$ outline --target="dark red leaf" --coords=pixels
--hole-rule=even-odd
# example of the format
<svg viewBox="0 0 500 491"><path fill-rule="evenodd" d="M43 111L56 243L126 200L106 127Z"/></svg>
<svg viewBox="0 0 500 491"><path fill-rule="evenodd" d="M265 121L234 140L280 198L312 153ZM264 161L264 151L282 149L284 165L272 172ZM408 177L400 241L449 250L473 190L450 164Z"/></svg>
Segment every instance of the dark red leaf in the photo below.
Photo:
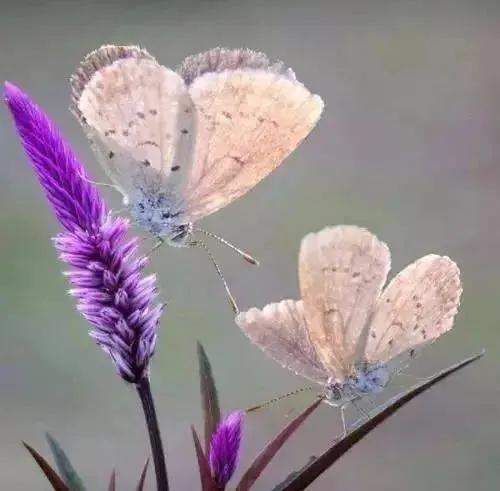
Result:
<svg viewBox="0 0 500 491"><path fill-rule="evenodd" d="M145 463L144 467L143 467L139 481L136 488L136 491L142 491L144 487L147 471L149 463L149 458L148 458Z"/></svg>
<svg viewBox="0 0 500 491"><path fill-rule="evenodd" d="M56 472L40 454L25 442L22 442L24 446L30 453L41 469L51 484L55 491L70 491L70 489L59 476Z"/></svg>
<svg viewBox="0 0 500 491"><path fill-rule="evenodd" d="M375 428L414 398L421 394L437 383L460 369L482 357L485 351L468 358L438 373L429 379L412 387L411 389L401 395L391 399L384 407L370 419L353 430L344 438L336 442L325 452L309 464L291 480L287 479L283 485L277 487L275 491L301 491L305 489L330 467L351 448Z"/></svg>
<svg viewBox="0 0 500 491"><path fill-rule="evenodd" d="M248 491L258 478L267 466L284 444L321 403L323 399L318 399L295 418L272 440L268 443L252 463L241 479L235 491Z"/></svg>
<svg viewBox="0 0 500 491"><path fill-rule="evenodd" d="M212 477L209 463L203 451L200 441L196 432L192 425L191 429L197 457L199 469L201 485L202 485L202 491L218 491L218 487Z"/></svg>
<svg viewBox="0 0 500 491"><path fill-rule="evenodd" d="M108 491L116 491L116 474L115 470L113 470L111 475L108 487Z"/></svg>

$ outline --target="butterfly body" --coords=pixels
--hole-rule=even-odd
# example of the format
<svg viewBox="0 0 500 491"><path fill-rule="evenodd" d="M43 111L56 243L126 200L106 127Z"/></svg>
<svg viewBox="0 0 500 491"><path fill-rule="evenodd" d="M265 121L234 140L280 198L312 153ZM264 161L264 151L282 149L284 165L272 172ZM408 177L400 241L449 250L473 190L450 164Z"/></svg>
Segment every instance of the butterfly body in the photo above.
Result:
<svg viewBox="0 0 500 491"><path fill-rule="evenodd" d="M390 369L386 365L366 366L356 369L353 374L344 380L340 381L330 376L324 388L325 402L334 407L341 407L350 401L358 399L364 396L382 392L390 381L391 375Z"/></svg>
<svg viewBox="0 0 500 491"><path fill-rule="evenodd" d="M98 159L116 189L120 192L133 220L159 240L153 249L164 242L177 247L198 247L204 249L214 266L235 312L239 310L219 267L205 243L192 238L194 224L244 195L282 163L308 135L319 119L323 109L323 101L297 80L293 71L281 62L272 62L265 54L246 49L215 48L189 57L175 70L163 66L145 50L136 46L105 45L87 55L71 78L72 96L71 110L85 130ZM234 250L251 264L259 264L255 258L216 235L197 227L196 231L212 237Z"/></svg>
<svg viewBox="0 0 500 491"><path fill-rule="evenodd" d="M188 245L191 239L193 230L193 224L186 219L186 216L178 202L178 198L166 188L150 187L139 187L126 202L129 212L135 223L151 233L154 236L166 240L170 245L180 247Z"/></svg>

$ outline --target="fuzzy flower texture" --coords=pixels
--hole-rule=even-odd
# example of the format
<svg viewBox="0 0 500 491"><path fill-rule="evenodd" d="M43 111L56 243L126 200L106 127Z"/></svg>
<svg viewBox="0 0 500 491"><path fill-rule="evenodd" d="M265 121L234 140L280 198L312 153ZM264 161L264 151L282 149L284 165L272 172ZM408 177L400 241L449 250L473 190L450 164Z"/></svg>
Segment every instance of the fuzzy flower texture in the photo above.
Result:
<svg viewBox="0 0 500 491"><path fill-rule="evenodd" d="M156 295L154 275L143 277L142 272L148 259L138 255L138 239L127 240L128 222L121 218L111 219L97 189L88 179L83 166L49 117L22 91L11 83L5 82L5 100L11 113L22 144L58 220L65 230L55 238L55 246L62 261L71 266L68 274L72 288L69 292L76 298L78 309L92 326L90 334L111 358L120 376L127 382L138 383L147 375L149 362L153 354L162 307L154 301Z"/></svg>
<svg viewBox="0 0 500 491"><path fill-rule="evenodd" d="M209 459L212 475L219 487L224 489L227 484L232 477L237 467L239 456L241 443L243 416L242 412L236 411L228 414L222 419L212 437L210 442Z"/></svg>

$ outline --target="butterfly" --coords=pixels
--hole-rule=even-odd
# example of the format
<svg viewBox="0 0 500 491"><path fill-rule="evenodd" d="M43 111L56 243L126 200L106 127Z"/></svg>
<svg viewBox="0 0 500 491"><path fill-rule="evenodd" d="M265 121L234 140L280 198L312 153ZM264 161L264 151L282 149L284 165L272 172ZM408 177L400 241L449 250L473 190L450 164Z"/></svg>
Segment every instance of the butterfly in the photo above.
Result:
<svg viewBox="0 0 500 491"><path fill-rule="evenodd" d="M207 247L199 240L193 240L193 232L202 232L219 240L241 254L247 261L257 263L252 257L216 235L194 228L194 223L224 207L247 192L282 163L310 132L318 121L323 109L323 101L297 80L293 71L281 62L271 62L265 54L245 49L217 48L186 58L176 71L162 66L146 50L136 46L120 46L106 45L88 54L71 78L72 96L71 109L87 133L97 157L113 184L123 196L123 201L134 221L159 239L158 245L165 240L171 245ZM209 254L221 277L220 270Z"/></svg>
<svg viewBox="0 0 500 491"><path fill-rule="evenodd" d="M384 288L391 263L389 247L367 230L354 226L336 226L306 235L302 240L299 256L299 276L301 300L285 300L267 305L262 309L253 308L237 315L236 322L249 339L280 364L294 372L323 386L325 401L343 409L348 403L369 394L382 391L389 382L392 374L411 359L419 348L433 341L452 328L462 292L459 267L448 257L431 254L418 259L400 272ZM345 433L345 422L342 410L342 419Z"/></svg>

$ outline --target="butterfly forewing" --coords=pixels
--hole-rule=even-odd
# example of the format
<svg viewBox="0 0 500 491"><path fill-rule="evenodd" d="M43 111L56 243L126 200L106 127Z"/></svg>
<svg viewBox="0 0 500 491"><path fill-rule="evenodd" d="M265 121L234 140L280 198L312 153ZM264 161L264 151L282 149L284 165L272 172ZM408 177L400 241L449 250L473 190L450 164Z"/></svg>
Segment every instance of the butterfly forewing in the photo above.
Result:
<svg viewBox="0 0 500 491"><path fill-rule="evenodd" d="M456 264L446 256L428 255L411 264L399 273L389 284L379 299L369 328L365 356L367 362L374 363L385 363L407 352L412 353L415 348L433 341L451 328L458 308L462 289L459 270Z"/></svg>
<svg viewBox="0 0 500 491"><path fill-rule="evenodd" d="M302 301L284 300L278 303L269 304L262 309L253 308L246 312L240 313L236 318L236 322L249 339L268 355L283 366L298 374L321 384L325 384L330 376L334 375L339 379L343 379L343 374L339 371L335 374L327 372L318 358L309 338L305 322Z"/></svg>
<svg viewBox="0 0 500 491"><path fill-rule="evenodd" d="M320 232L307 235L302 242L299 259L299 279L308 331L312 343L322 363L327 367L341 366L346 375L350 375L360 353L364 337L365 327L384 284L390 267L390 252L386 245L365 229L352 226L327 227Z"/></svg>
<svg viewBox="0 0 500 491"><path fill-rule="evenodd" d="M93 141L105 170L125 194L131 194L143 181L154 180L166 182L166 178L171 174L178 176L185 175L191 160L194 114L192 104L184 82L177 73L159 65L146 51L131 47L114 47L106 46L90 54L84 61L78 72L72 77L74 90L73 99L74 110ZM120 52L123 56L112 56Z"/></svg>
<svg viewBox="0 0 500 491"><path fill-rule="evenodd" d="M205 73L194 80L188 88L195 107L197 116L197 127L192 170L184 195L188 215L194 221L214 212L247 192L279 165L299 144L310 132L319 118L323 107L321 99L308 91L303 85L287 76L271 70L240 68L233 70Z"/></svg>

